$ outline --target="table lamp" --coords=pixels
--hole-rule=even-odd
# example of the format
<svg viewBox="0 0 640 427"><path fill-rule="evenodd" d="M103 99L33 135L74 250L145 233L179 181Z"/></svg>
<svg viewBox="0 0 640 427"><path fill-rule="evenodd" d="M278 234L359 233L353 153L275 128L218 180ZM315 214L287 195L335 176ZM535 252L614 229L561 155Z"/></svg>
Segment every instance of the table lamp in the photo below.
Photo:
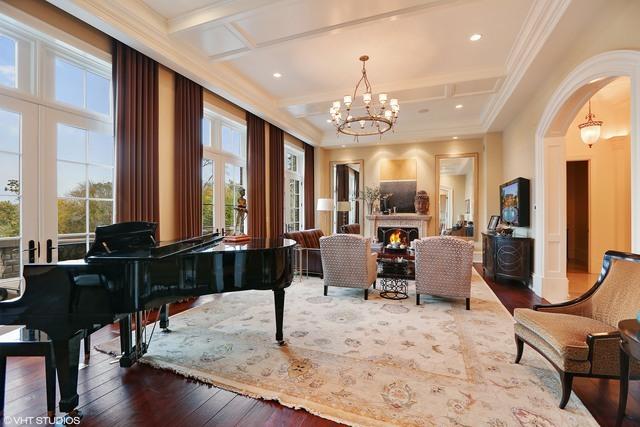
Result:
<svg viewBox="0 0 640 427"><path fill-rule="evenodd" d="M317 201L317 205L316 210L319 212L332 212L334 207L333 199L329 198L319 198Z"/></svg>
<svg viewBox="0 0 640 427"><path fill-rule="evenodd" d="M348 221L347 217L348 213L351 209L351 203L348 201L338 201L337 204L336 211L342 213L343 217L343 224L346 224Z"/></svg>

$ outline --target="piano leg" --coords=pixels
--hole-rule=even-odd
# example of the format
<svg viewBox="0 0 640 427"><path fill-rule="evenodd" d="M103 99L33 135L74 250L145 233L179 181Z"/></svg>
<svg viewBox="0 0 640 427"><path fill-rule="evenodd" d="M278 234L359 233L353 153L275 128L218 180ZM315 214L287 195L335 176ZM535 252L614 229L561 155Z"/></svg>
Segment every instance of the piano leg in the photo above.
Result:
<svg viewBox="0 0 640 427"><path fill-rule="evenodd" d="M161 306L160 311L160 328L161 328L163 332L170 332L169 327L169 304L166 304Z"/></svg>
<svg viewBox="0 0 640 427"><path fill-rule="evenodd" d="M83 337L83 332L79 332L68 340L61 340L53 339L52 342L60 392L60 396L59 407L61 412L68 413L73 413L79 402L79 397L77 393L78 374L78 370L80 350L80 342Z"/></svg>
<svg viewBox="0 0 640 427"><path fill-rule="evenodd" d="M274 292L275 309L276 321L276 340L280 346L285 344L283 337L283 323L284 307L285 293L284 289L275 289Z"/></svg>
<svg viewBox="0 0 640 427"><path fill-rule="evenodd" d="M120 362L120 367L128 367L132 366L135 360L132 356L132 344L131 321L131 315L129 314L119 320L120 332L121 355Z"/></svg>

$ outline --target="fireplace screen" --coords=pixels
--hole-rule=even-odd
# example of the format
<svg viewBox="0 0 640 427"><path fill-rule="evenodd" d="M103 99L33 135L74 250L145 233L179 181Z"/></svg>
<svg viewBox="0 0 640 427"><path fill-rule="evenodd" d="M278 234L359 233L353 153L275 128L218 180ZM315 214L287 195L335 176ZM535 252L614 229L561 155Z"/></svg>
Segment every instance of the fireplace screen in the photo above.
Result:
<svg viewBox="0 0 640 427"><path fill-rule="evenodd" d="M384 245L396 243L402 245L409 246L411 241L419 238L419 232L417 228L413 227L378 227L377 234L378 241L383 243Z"/></svg>

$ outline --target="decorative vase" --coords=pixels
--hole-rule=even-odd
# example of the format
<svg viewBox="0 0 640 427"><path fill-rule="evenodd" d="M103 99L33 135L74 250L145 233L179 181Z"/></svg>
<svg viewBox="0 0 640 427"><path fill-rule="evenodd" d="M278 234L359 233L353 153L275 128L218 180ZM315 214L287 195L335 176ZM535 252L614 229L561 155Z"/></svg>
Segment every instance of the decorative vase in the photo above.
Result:
<svg viewBox="0 0 640 427"><path fill-rule="evenodd" d="M430 206L430 202L429 197L426 191L420 189L416 194L414 201L414 205L416 213L420 215L427 215L429 211Z"/></svg>

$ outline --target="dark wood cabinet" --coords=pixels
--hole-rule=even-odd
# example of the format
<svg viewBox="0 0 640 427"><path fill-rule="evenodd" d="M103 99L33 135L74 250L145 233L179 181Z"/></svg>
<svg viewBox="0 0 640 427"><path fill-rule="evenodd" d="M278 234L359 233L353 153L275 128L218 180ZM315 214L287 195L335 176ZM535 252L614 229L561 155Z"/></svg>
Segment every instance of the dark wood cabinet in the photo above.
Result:
<svg viewBox="0 0 640 427"><path fill-rule="evenodd" d="M495 280L502 278L516 280L528 285L531 278L532 267L533 263L533 239L525 237L516 237L504 236L493 233L482 233L483 243L483 267L485 275L492 277Z"/></svg>

